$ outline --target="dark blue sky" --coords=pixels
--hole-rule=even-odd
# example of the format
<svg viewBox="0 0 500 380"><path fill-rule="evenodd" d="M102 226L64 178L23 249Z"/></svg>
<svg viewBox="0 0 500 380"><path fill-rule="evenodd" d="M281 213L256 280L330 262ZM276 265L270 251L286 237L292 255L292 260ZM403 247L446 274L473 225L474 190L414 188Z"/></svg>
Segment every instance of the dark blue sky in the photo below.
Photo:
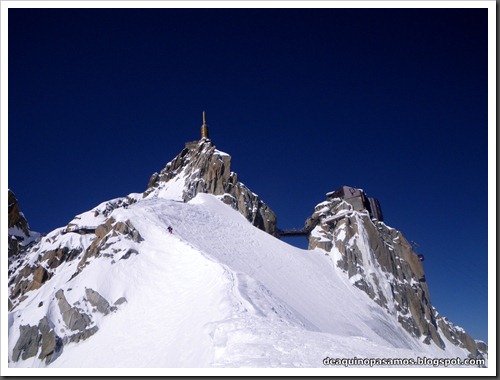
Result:
<svg viewBox="0 0 500 380"><path fill-rule="evenodd" d="M325 200L325 193L346 185L363 188L367 194L380 200L387 224L402 231L408 240L416 241L425 257L424 266L434 307L477 339L487 340L487 152L487 9L9 9L9 126L8 186L15 192L32 229L46 233L69 222L74 216L112 198L144 191L151 174L162 169L183 147L184 142L199 138L202 110L206 111L211 137L218 148L232 155L232 170L277 213L280 228L301 227L317 203Z"/></svg>

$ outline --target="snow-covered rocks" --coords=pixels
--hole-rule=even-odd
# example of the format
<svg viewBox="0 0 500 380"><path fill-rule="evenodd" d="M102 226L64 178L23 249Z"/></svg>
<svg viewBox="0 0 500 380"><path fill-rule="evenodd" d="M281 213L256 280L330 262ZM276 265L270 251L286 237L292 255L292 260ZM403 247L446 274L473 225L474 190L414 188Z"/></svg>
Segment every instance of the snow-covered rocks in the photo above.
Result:
<svg viewBox="0 0 500 380"><path fill-rule="evenodd" d="M68 302L63 289L57 290L47 302L49 312L39 320L38 324L32 325L20 325L18 338L12 350L12 361L17 362L22 359L24 361L34 357L43 363L49 364L61 355L65 346L72 343L77 343L94 335L99 329L96 323L96 313L100 313L105 316L117 310L119 305L127 301L123 296L117 300L113 306L95 290L85 287L85 296L72 305ZM38 309L43 306L43 300L37 305Z"/></svg>
<svg viewBox="0 0 500 380"><path fill-rule="evenodd" d="M26 298L25 293L38 289L58 272L58 267L65 262L70 262L72 270L70 278L76 277L92 260L101 256L110 259L112 263L124 259L128 259L131 255L139 253L138 245L142 240L141 235L128 219L116 220L110 216L112 211L118 208L126 209L127 202L116 206L119 202L114 200L104 204L104 209L110 210L106 216L95 209L76 217L64 228L54 230L30 249L24 256L11 260L9 282L9 310L13 309ZM119 240L122 244L113 244Z"/></svg>

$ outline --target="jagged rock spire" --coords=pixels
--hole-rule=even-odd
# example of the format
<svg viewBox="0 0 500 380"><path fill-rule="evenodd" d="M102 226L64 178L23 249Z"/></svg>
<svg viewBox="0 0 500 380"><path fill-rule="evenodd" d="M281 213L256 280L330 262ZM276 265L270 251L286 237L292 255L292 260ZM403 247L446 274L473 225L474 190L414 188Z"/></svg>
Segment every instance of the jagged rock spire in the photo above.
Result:
<svg viewBox="0 0 500 380"><path fill-rule="evenodd" d="M154 173L149 181L147 189L144 193L144 197L157 196L168 191L170 196L172 196L171 190L167 190L169 181L179 183L175 186L182 187L182 194L179 194L179 200L186 202L193 198L199 193L208 193L218 196L225 203L237 210L249 220L252 224L274 236L278 236L277 227L277 218L274 212L254 193L238 180L238 175L230 170L231 158L229 154L217 150L210 140L201 139L196 145L190 144L182 151L158 173Z"/></svg>

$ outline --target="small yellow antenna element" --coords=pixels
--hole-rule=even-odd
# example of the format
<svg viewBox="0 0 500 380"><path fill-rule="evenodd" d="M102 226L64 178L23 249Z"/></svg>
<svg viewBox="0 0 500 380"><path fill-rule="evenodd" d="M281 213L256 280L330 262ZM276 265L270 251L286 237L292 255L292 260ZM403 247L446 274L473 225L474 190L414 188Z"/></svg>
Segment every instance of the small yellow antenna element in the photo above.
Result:
<svg viewBox="0 0 500 380"><path fill-rule="evenodd" d="M206 123L206 116L205 111L203 111L202 116L203 123L201 127L201 139L205 138L208 139L209 137L208 129L208 125Z"/></svg>

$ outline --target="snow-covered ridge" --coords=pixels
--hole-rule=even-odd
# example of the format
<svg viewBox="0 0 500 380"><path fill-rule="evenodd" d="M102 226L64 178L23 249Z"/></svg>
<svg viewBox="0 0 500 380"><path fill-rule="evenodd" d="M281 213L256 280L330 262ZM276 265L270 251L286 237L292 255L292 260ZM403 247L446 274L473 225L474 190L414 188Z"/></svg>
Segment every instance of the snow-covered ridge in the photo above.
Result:
<svg viewBox="0 0 500 380"><path fill-rule="evenodd" d="M324 356L348 357L481 357L486 351L463 331L439 315L430 303L422 265L400 232L372 218L369 212L335 197L320 203L306 223L311 250L297 249L277 239L276 216L260 198L246 187L230 169L230 156L216 149L208 139L190 144L159 173L153 174L145 191L110 200L76 216L68 224L49 233L20 255L13 256L9 263L9 366L16 367L322 367Z"/></svg>
<svg viewBox="0 0 500 380"><path fill-rule="evenodd" d="M467 352L450 344L445 351L422 343L412 338L395 319L360 290L355 288L322 250L306 251L288 245L251 225L245 218L212 195L198 194L191 202L183 203L163 198L146 199L128 206L114 208L109 215L115 222L132 224L143 240L133 243L126 235L118 233L100 255L91 258L78 275L74 276L80 256L57 267L56 272L38 291L26 293L26 298L9 315L9 351L11 356L19 339L21 326L36 326L46 316L50 328L64 344L57 346L48 363L38 358L42 348L25 360L11 361L9 366L94 367L207 367L323 367L322 361L327 353L341 357L365 357L467 356ZM62 289L68 304L89 317L88 329L98 330L91 335L72 342L75 332L68 327L59 306ZM71 232L63 234L59 230L49 235L30 259L36 261L35 256L47 249L53 249L53 240L61 240L62 245L89 247L96 238ZM97 293L111 305L121 299L127 300L105 315L90 304L88 288ZM124 259L124 253L132 244L136 252ZM166 229L169 225L175 229L171 236Z"/></svg>

